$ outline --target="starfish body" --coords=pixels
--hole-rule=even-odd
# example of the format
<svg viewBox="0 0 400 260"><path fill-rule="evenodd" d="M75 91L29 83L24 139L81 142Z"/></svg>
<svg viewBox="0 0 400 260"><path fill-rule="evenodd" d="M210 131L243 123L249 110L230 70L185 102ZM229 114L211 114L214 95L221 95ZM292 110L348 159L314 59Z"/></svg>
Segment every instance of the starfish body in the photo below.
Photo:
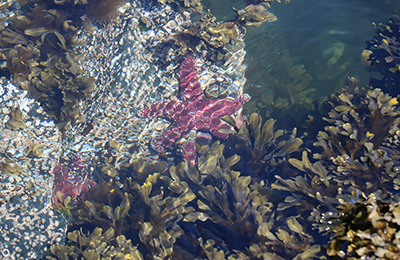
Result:
<svg viewBox="0 0 400 260"><path fill-rule="evenodd" d="M71 203L75 205L78 204L79 200L83 195L83 194L97 184L91 179L87 170L87 166L81 159L79 155L75 154L72 157L68 165L66 166L59 164L55 167L54 172L54 179L53 200L54 206L58 201L57 192L61 192L61 196L62 202L67 196L71 196Z"/></svg>
<svg viewBox="0 0 400 260"><path fill-rule="evenodd" d="M138 112L138 116L143 118L156 117L164 118L173 122L169 128L164 132L162 136L151 141L151 147L161 153L165 153L167 149L171 149L180 138L186 136L191 131L209 132L215 136L222 139L226 139L229 134L219 132L220 129L230 129L230 126L220 120L220 117L233 114L243 106L243 104L250 100L250 96L246 94L241 95L235 98L229 97L221 99L215 99L206 97L199 82L194 58L187 55L180 69L180 82L181 100L174 100L159 102L152 104L148 107ZM186 144L183 150L183 156L194 164L195 158L195 144Z"/></svg>

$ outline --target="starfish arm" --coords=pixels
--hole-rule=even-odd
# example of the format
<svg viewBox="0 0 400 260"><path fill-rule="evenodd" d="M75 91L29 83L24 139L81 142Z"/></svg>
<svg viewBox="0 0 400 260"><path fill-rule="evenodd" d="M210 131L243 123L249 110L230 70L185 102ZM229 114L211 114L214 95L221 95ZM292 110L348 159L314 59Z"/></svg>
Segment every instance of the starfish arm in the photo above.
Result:
<svg viewBox="0 0 400 260"><path fill-rule="evenodd" d="M225 139L227 138L229 134L219 132L219 130L224 129L230 129L230 126L220 120L220 116L221 117L225 115L230 115L234 113L240 109L244 103L248 101L251 98L246 94L236 98L228 97L223 99L210 101L208 105L208 109L203 114L203 119L198 121L198 130L203 131L208 131L218 138ZM203 121L207 119L204 123Z"/></svg>
<svg viewBox="0 0 400 260"><path fill-rule="evenodd" d="M57 192L61 192L61 199L64 200L67 196L71 196L71 203L77 204L82 196L87 191L92 187L96 185L96 183L90 179L89 173L87 170L87 166L81 159L79 155L75 154L72 157L67 167L60 164L57 165L54 170L54 179L53 202L55 205L58 201Z"/></svg>
<svg viewBox="0 0 400 260"><path fill-rule="evenodd" d="M177 106L179 107L180 106L182 102L173 100L171 101L164 101L155 103L142 110L138 111L138 116L142 118L158 117L166 119L171 119L174 117Z"/></svg>
<svg viewBox="0 0 400 260"><path fill-rule="evenodd" d="M198 96L203 95L203 91L199 82L198 77L197 70L195 66L195 60L194 58L187 55L181 67L179 80L180 78L181 98L183 102L188 101L196 99Z"/></svg>
<svg viewBox="0 0 400 260"><path fill-rule="evenodd" d="M187 143L184 145L183 150L183 154L184 158L185 158L194 165L195 165L196 151L196 142L195 138L191 138L193 139L188 139Z"/></svg>
<svg viewBox="0 0 400 260"><path fill-rule="evenodd" d="M211 117L218 117L218 118L225 115L231 115L241 108L242 107L242 103L241 105L239 98L233 99L235 98L228 97L227 98L220 100L217 101L216 106L217 108L218 106L218 110L214 110L216 111L212 113Z"/></svg>
<svg viewBox="0 0 400 260"><path fill-rule="evenodd" d="M219 117L202 117L196 121L196 124L194 128L195 130L203 132L209 132L214 136L221 139L225 139L229 136L228 135L227 133L220 133L219 130L222 129L230 129L229 125L222 121L221 121Z"/></svg>
<svg viewBox="0 0 400 260"><path fill-rule="evenodd" d="M190 131L193 127L194 121L192 120L185 120L185 121L173 123L163 134L162 137L154 139L151 142L151 146L152 148L160 153L165 153L166 149L164 148L172 149L177 140Z"/></svg>
<svg viewBox="0 0 400 260"><path fill-rule="evenodd" d="M196 115L197 117L194 128L194 130L204 132L211 132L211 119L210 117L206 117L200 112Z"/></svg>
<svg viewBox="0 0 400 260"><path fill-rule="evenodd" d="M245 97L241 96L237 98L228 97L223 99L217 100L213 100L210 104L210 109L207 110L204 114L204 116L211 118L211 120L213 120L217 118L219 119L221 117L225 115L231 115L238 111L248 99Z"/></svg>
<svg viewBox="0 0 400 260"><path fill-rule="evenodd" d="M61 181L68 176L68 168L65 167L59 164L57 164L53 171L54 176L54 180L56 183Z"/></svg>

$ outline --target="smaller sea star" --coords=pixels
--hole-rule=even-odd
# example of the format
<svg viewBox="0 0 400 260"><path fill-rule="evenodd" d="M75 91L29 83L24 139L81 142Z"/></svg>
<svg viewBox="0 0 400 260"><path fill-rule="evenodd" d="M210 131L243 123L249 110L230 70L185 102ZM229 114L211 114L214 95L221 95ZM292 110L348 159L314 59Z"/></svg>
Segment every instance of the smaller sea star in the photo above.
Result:
<svg viewBox="0 0 400 260"><path fill-rule="evenodd" d="M54 172L54 178L53 201L53 205L57 204L58 201L57 192L61 192L61 198L63 202L67 196L71 196L71 204L77 205L79 201L83 194L96 185L96 183L91 179L87 170L87 165L83 162L78 154L74 154L71 159L68 165L66 166L59 164L55 167Z"/></svg>
<svg viewBox="0 0 400 260"><path fill-rule="evenodd" d="M169 120L173 122L169 128L164 132L162 136L151 141L151 147L163 155L167 149L171 149L179 139L186 136L192 131L210 132L215 136L222 139L226 139L229 135L225 132L220 132L221 129L230 129L230 126L220 120L220 117L233 114L241 108L243 104L250 100L250 96L246 94L241 95L235 98L229 97L219 99L209 98L204 94L198 79L197 70L195 66L195 59L187 54L180 70L180 80L181 100L174 100L157 102L138 112L138 116L143 118L156 117L160 117ZM183 148L183 156L194 164L195 162L195 148L194 141L185 143L187 144Z"/></svg>

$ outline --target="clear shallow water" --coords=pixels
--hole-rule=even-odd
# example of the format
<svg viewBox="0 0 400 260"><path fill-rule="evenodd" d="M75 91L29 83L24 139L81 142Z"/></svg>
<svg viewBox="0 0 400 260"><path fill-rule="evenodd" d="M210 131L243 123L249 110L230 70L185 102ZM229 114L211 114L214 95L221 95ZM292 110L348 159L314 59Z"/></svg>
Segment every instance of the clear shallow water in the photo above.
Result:
<svg viewBox="0 0 400 260"><path fill-rule="evenodd" d="M247 81L246 90L254 99L245 106L245 111L259 111L262 115L276 114L281 117L301 110L305 115L311 110L317 110L318 103L337 90L345 86L345 80L349 75L357 78L360 86L367 86L371 75L363 66L360 60L361 53L366 46L365 41L373 37L372 22L379 23L385 23L393 15L400 12L400 2L394 1L379 1L375 0L361 1L336 0L332 1L306 0L294 0L289 4L273 2L269 11L276 15L278 20L271 23L265 23L257 28L249 27L245 38L247 55L245 62L248 66L246 74ZM238 9L244 8L244 2L236 0L229 3L218 1L204 1L204 3L219 20L228 20L235 18L235 12L230 8L233 6Z"/></svg>
<svg viewBox="0 0 400 260"><path fill-rule="evenodd" d="M263 115L268 116L267 112L278 115L277 119L283 122L285 113L293 118L297 111L309 111L318 109L313 105L343 85L346 76L354 76L358 78L361 86L366 86L370 75L362 66L360 62L360 54L365 46L364 40L372 38L373 34L370 30L372 27L371 22L386 22L392 14L396 13L396 6L393 2L381 3L377 1L354 1L350 3L344 1L322 2L303 0L296 0L292 4L288 5L274 3L270 11L276 14L279 21L264 24L259 28L249 28L246 38L248 55L246 62L248 66L247 76L248 80L246 91L253 95L253 100L248 105L247 111L261 111ZM253 237L238 236L240 232L226 232L209 221L203 225L203 220L201 223L181 225L187 229L188 234L194 237L198 234L195 225L206 231L215 231L215 235L231 243L234 249L244 249ZM228 3L220 1L216 3L208 3L213 12L221 20L233 19L235 13L231 11L231 5L239 9L245 7L243 2ZM285 193L277 192L269 199L279 207L280 201L284 201ZM293 170L285 173L288 168L282 168L282 172L276 172L288 179ZM323 237L325 242L321 242L318 235L313 237L319 243L327 245L328 236ZM135 231L127 234L134 236L136 240L133 244L140 243ZM281 216L296 215L296 212L288 212ZM291 123L299 126L300 119ZM267 180L272 179L274 174L268 174ZM121 195L116 205L123 202ZM105 116L114 118L114 113ZM126 174L133 174L130 168ZM216 157L212 154L208 160ZM219 213L220 206L215 207ZM230 238L231 233L237 237ZM108 141L104 146L112 144ZM231 201L236 202L233 196Z"/></svg>

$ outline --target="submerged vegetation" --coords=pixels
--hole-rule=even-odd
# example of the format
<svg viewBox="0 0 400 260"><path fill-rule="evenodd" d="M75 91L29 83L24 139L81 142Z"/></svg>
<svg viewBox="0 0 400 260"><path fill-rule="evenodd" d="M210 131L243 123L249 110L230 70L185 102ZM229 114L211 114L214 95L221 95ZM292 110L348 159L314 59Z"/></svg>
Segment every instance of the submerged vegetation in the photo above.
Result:
<svg viewBox="0 0 400 260"><path fill-rule="evenodd" d="M76 242L75 236L92 236L91 232L100 234L99 227L116 238L97 238L114 244L110 248L118 254L128 252L138 259L153 257L165 259L322 259L339 257L346 259L363 259L376 256L385 259L397 259L398 207L399 172L398 133L399 111L397 98L392 97L378 89L360 89L355 78L349 78L347 87L332 95L319 109L326 112L326 117L314 118L307 123L320 128L298 138L296 128L291 132L276 128L274 118L263 122L259 114L253 113L238 129L233 118L226 116L222 119L232 125L231 135L224 144L218 140L209 144L197 145L197 160L195 165L186 161L174 166L157 163L149 164L139 160L126 164L122 170L115 169L116 175L107 175L104 181L88 192L77 209L71 212L74 220L73 233L69 233L69 247L52 245L51 255L70 255ZM118 248L120 239L126 239L124 244L130 250Z"/></svg>
<svg viewBox="0 0 400 260"><path fill-rule="evenodd" d="M377 71L383 76L381 80L373 79L372 84L378 85L391 95L397 95L400 93L399 89L400 79L400 41L399 43L400 16L394 15L387 23L374 25L374 29L375 35L373 39L366 41L367 45L366 49L362 52L362 60L364 65L368 70Z"/></svg>
<svg viewBox="0 0 400 260"><path fill-rule="evenodd" d="M319 227L326 226L326 222L333 223L328 227L333 230L335 234L333 239L327 248L327 254L333 259L338 257L344 259L398 259L399 252L399 240L398 238L400 225L399 202L390 203L378 201L373 193L367 197L364 195L354 202L342 202L335 213L330 213L321 218Z"/></svg>
<svg viewBox="0 0 400 260"><path fill-rule="evenodd" d="M115 231L111 228L103 232L102 228L96 228L93 232L87 235L82 233L82 231L75 231L67 233L69 241L67 245L60 245L56 244L51 246L49 250L50 256L48 259L88 259L143 259L139 251L132 244L130 240L126 240L125 236L115 236Z"/></svg>
<svg viewBox="0 0 400 260"><path fill-rule="evenodd" d="M77 155L67 164L57 165L53 172L58 182L69 182L69 186L54 186L53 206L71 220L66 241L50 245L48 259L328 259L398 259L399 251L400 208L399 204L400 174L400 112L398 98L386 91L397 82L382 90L373 85L360 89L355 78L348 78L347 87L333 94L318 107L310 106L316 113L303 125L304 129L285 130L278 127L275 118L262 119L265 115L254 113L248 116L234 118L226 115L219 119L227 123L218 133L230 134L226 141L209 137L206 143L196 143L192 150L196 154L194 163L183 159L176 164L156 160L151 162L138 158L121 159L118 152L122 144L110 137L95 153L95 165L88 165ZM94 78L86 75L80 65L80 56L74 52L74 46L85 43L79 39L78 30L90 30L95 19L110 20L123 1L103 1L99 3L92 1L38 1L24 6L28 11L22 15L16 15L0 35L2 66L23 89L28 90L64 132L80 118L80 101L88 97L95 89ZM221 61L241 47L244 26L257 26L266 21L273 21L277 18L267 11L270 1L247 1L244 9L238 11L234 21L217 22L211 12L204 12L199 1L170 1L160 1L160 3L175 3L180 11L187 10L201 14L200 20L186 27L160 45L153 46L163 62L171 62L171 56L182 57L189 52L213 62ZM398 19L394 17L386 26L378 26L380 40L373 41L373 51L365 52L372 68L384 67L391 73L397 73L397 57L394 37L398 37ZM14 107L5 125L6 129L17 130L26 127L19 107ZM27 157L38 158L44 150L40 143L32 142L25 153ZM292 74L308 83L310 76L298 65L297 72ZM2 171L15 171L9 161L0 165ZM152 23L144 16L137 21L143 26L150 28ZM196 76L187 81L191 89L195 84ZM193 76L195 69L194 65L187 72ZM75 6L86 6L77 12ZM383 50L386 57L381 61Z"/></svg>

